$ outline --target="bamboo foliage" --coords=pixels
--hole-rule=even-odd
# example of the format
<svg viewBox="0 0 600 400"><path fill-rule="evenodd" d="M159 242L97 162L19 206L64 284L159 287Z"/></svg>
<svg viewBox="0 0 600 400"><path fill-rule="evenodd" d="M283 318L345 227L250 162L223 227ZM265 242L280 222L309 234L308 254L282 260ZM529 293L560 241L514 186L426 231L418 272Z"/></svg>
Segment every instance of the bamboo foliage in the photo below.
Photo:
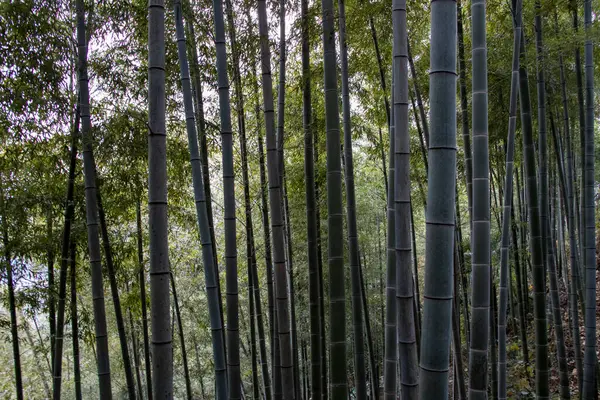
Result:
<svg viewBox="0 0 600 400"><path fill-rule="evenodd" d="M98 14L83 0L57 4L33 0L24 5L6 3L8 35L0 36L0 48L15 48L2 71L0 105L0 245L6 314L6 376L1 386L12 397L191 398L288 400L447 399L506 399L527 389L518 374L524 372L538 399L593 398L600 375L597 358L596 199L594 115L593 0L569 1L559 7L536 0L527 7L519 0L499 9L486 1L434 0L427 4L393 0L387 5L368 0L272 1L213 0L211 7L193 0L147 0L142 15L134 4L108 5ZM77 30L76 41L68 45L69 20ZM246 271L238 272L238 245L242 250ZM169 259L176 255L178 276L173 275ZM192 355L184 340L184 334L192 333ZM507 122L504 134L489 120ZM512 51L509 89L507 51ZM190 281L183 286L175 288L176 277ZM121 304L129 311L129 322L123 320ZM83 172L76 174L78 158L83 161ZM325 249L328 271L322 272ZM512 30L512 50L506 35ZM77 272L77 262L89 263Z"/></svg>

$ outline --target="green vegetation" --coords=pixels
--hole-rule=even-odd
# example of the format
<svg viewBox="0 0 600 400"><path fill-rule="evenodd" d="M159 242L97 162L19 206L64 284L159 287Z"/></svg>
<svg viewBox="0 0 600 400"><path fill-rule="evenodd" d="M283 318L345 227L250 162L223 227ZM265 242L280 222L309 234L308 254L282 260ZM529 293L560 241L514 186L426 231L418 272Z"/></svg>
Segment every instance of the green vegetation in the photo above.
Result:
<svg viewBox="0 0 600 400"><path fill-rule="evenodd" d="M242 1L238 0L134 0L127 2L88 0L0 0L0 356L0 397L10 399L58 398L339 400L394 399L591 399L597 396L599 372L597 356L598 200L599 88L600 59L593 54L598 41L600 0L473 1L435 0Z"/></svg>

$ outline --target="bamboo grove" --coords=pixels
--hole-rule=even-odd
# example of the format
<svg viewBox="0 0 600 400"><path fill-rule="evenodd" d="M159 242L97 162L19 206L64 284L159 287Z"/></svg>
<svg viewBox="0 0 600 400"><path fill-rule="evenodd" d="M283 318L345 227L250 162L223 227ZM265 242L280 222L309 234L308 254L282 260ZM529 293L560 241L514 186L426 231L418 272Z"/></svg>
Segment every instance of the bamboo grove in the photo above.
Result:
<svg viewBox="0 0 600 400"><path fill-rule="evenodd" d="M600 175L596 173L596 144L600 142L598 93L598 0L473 0L469 3L458 0L299 0L133 0L129 2L86 0L0 0L0 138L1 334L0 397L10 399L299 399L594 399L598 397L598 246Z"/></svg>

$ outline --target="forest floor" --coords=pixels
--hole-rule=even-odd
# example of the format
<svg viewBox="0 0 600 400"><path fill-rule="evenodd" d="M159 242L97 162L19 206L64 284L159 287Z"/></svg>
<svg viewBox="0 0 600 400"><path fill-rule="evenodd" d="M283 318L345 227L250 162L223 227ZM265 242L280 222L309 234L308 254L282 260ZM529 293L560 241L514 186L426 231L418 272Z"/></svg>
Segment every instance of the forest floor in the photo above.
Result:
<svg viewBox="0 0 600 400"><path fill-rule="evenodd" d="M511 399L535 399L535 334L533 324L533 316L531 312L527 315L527 336L529 359L529 363L524 363L519 333L513 327L518 325L518 321L507 324L507 363L508 367L507 376L507 397ZM573 343L573 335L570 315L567 305L568 293L563 278L559 278L559 295L568 364L570 389L572 398L578 398L574 394L579 393L577 376L578 372L575 366ZM551 304L548 304L549 332L548 338L549 344L550 368L550 390L552 399L559 399L559 373L556 352L555 330L551 315ZM585 347L585 325L580 312L579 321L579 332L582 351ZM596 300L596 330L600 334L600 291L598 289ZM600 257L597 257L598 263L596 270L596 286L600 289ZM597 357L600 358L600 335L596 334L596 345ZM453 373L452 367L449 375L450 391L452 391ZM463 360L468 360L468 349L463 349ZM465 364L465 375L468 370L468 364ZM530 308L533 302L530 297ZM546 300L551 301L548 295Z"/></svg>
<svg viewBox="0 0 600 400"><path fill-rule="evenodd" d="M509 378L507 384L507 394L509 398L520 399L533 399L535 391L535 334L533 326L533 317L531 312L528 316L528 344L530 360L528 366L523 362L522 353L518 332L507 333L509 341L507 345L508 374ZM577 371L574 358L573 335L571 318L567 303L568 293L563 279L559 279L559 288L560 308L566 347L570 389L571 395L579 393ZM548 338L549 344L550 366L550 386L551 398L559 399L559 371L556 353L556 341L554 323L549 313L550 325ZM582 352L585 348L585 325L580 311L579 320L579 333ZM600 310L596 306L596 330L600 333ZM600 263L596 269L596 286L600 288ZM600 357L600 342L598 334L596 340L597 357ZM596 305L600 304L600 291L597 290ZM547 304L549 312L551 304ZM551 300L548 295L547 300Z"/></svg>

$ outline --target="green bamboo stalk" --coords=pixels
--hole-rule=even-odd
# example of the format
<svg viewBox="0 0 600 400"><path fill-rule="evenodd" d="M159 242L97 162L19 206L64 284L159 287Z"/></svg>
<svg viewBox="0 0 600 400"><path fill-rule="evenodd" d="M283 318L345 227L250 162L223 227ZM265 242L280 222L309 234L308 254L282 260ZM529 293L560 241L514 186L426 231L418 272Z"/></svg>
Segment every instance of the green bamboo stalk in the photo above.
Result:
<svg viewBox="0 0 600 400"><path fill-rule="evenodd" d="M78 324L77 301L77 291L76 278L77 274L76 267L76 245L74 241L70 241L70 287L71 285L70 292L71 297L70 300L71 324L72 346L73 365L74 373L75 397L76 400L82 400L81 377L80 357L79 346L79 331Z"/></svg>
<svg viewBox="0 0 600 400"><path fill-rule="evenodd" d="M367 398L365 357L362 307L359 262L359 251L356 209L356 200L354 178L350 104L348 69L348 54L346 38L345 5L343 0L338 0L339 34L341 65L342 103L343 113L345 182L347 209L348 243L350 266L353 334L354 360L354 372L356 396L357 400L363 400Z"/></svg>
<svg viewBox="0 0 600 400"><path fill-rule="evenodd" d="M281 360L281 384L284 399L292 399L294 395L294 383L292 357L292 345L288 301L288 275L286 269L284 239L284 219L282 205L281 183L278 165L278 152L275 129L271 69L270 62L271 58L268 35L268 24L266 10L266 4L265 0L258 0L259 31L261 50L263 85L264 116L266 131L267 163L271 217L273 260L275 267L275 290L277 303L276 308L275 326L278 338L275 343L277 353L277 343L279 343L280 353L285 356L274 362L274 371ZM276 370L274 372L275 394L278 390ZM277 355L273 358L278 359Z"/></svg>
<svg viewBox="0 0 600 400"><path fill-rule="evenodd" d="M2 212L2 231L4 250L4 259L6 270L6 277L7 281L10 319L11 339L12 343L15 385L15 393L17 400L23 400L23 383L21 367L21 362L20 347L18 335L18 323L16 309L16 303L13 276L13 270L11 254L11 248L8 233L8 225L7 218L8 214L6 204L5 195L0 185L0 204Z"/></svg>
<svg viewBox="0 0 600 400"><path fill-rule="evenodd" d="M570 399L569 384L569 380L564 333L558 288L558 284L556 260L554 249L554 240L551 233L552 225L547 221L546 229L547 233L547 250L548 266L550 285L550 295L551 301L556 343L556 347L559 371L560 395L562 399ZM564 181L564 175L562 159L560 155L561 151L557 130L554 123L553 114L550 108L549 116L555 151L557 158L556 169L557 169L562 181ZM551 101L548 101L549 106Z"/></svg>
<svg viewBox="0 0 600 400"><path fill-rule="evenodd" d="M539 167L538 188L540 199L539 209L540 214L542 249L542 258L544 273L544 285L548 269L547 252L547 224L549 207L548 204L548 177L547 142L546 100L544 69L544 54L541 12L541 6L539 0L535 0L535 33L537 80L537 103L538 111L537 115L538 129L538 143L537 152Z"/></svg>
<svg viewBox="0 0 600 400"><path fill-rule="evenodd" d="M310 338L311 388L314 399L322 400L321 372L324 367L321 363L321 341L320 334L321 330L319 292L318 260L316 206L313 142L311 91L309 28L308 0L301 0L302 33L302 69L303 91L303 117L304 139L304 166L306 185L307 247L309 278L309 288Z"/></svg>
<svg viewBox="0 0 600 400"><path fill-rule="evenodd" d="M213 4L217 71L218 79L218 91L220 108L219 112L222 149L223 177L224 210L225 252L227 323L227 362L228 398L235 400L242 398L241 387L240 358L239 317L238 279L236 232L235 197L233 155L233 135L231 123L231 112L225 34L225 29L222 0L214 0Z"/></svg>
<svg viewBox="0 0 600 400"><path fill-rule="evenodd" d="M395 182L395 166L394 157L389 156L389 181L387 197L387 247L386 282L384 344L383 374L384 380L384 399L389 400L396 399L397 393L397 340L396 319L397 315L396 310L397 305L396 296L396 288L395 233L394 190ZM393 154L395 147L395 140L392 133L389 137L389 149L390 155ZM390 132L394 132L394 124L395 120L394 113L391 113ZM395 88L394 76L392 76L392 105L394 101L394 86Z"/></svg>
<svg viewBox="0 0 600 400"><path fill-rule="evenodd" d="M513 183L514 151L519 77L519 56L521 32L521 0L517 0L515 9L513 10L514 26L513 52L509 112L508 133L506 151L506 166L504 192L501 249L500 276L500 303L498 319L498 398L502 400L506 399L507 370L506 347L506 322L507 300L507 283L510 278L509 270L510 234L513 192Z"/></svg>
<svg viewBox="0 0 600 400"><path fill-rule="evenodd" d="M453 259L455 226L456 148L456 38L457 32L456 5L454 1L431 0L430 107L431 135L429 139L429 162L426 234L426 253L424 302L420 365L419 398L424 399L440 399L448 397L448 376L453 294Z"/></svg>
<svg viewBox="0 0 600 400"><path fill-rule="evenodd" d="M78 67L80 114L82 128L86 211L89 259L92 277L92 292L95 327L98 377L99 381L99 394L102 399L112 399L108 339L101 260L98 217L98 209L96 191L96 169L93 151L89 99L89 83L87 69L87 49L84 0L78 0L76 4L77 12L77 29L79 66ZM157 354L154 359L161 357Z"/></svg>
<svg viewBox="0 0 600 400"><path fill-rule="evenodd" d="M585 68L585 154L584 184L583 189L585 202L583 204L585 219L585 235L584 239L585 261L585 332L586 341L584 357L583 398L592 400L595 395L596 341L596 239L595 216L595 174L594 114L594 75L592 29L592 4L590 0L584 0L584 22L586 38L584 50Z"/></svg>
<svg viewBox="0 0 600 400"><path fill-rule="evenodd" d="M343 247L343 221L340 137L340 126L338 106L337 74L334 21L334 9L332 0L322 0L323 52L325 107L327 166L328 246L329 284L330 330L330 381L331 399L336 400L346 399L348 395L346 352L345 303L345 288Z"/></svg>
<svg viewBox="0 0 600 400"><path fill-rule="evenodd" d="M147 396L148 400L153 400L150 352L150 347L148 329L147 309L145 268L143 258L143 244L141 220L141 202L138 200L136 204L136 225L138 262L140 294L142 317L142 325L144 340L144 351L147 392Z"/></svg>
<svg viewBox="0 0 600 400"><path fill-rule="evenodd" d="M67 276L69 259L71 228L74 212L74 203L73 199L74 191L75 172L77 160L77 142L79 139L79 130L80 118L79 107L77 107L75 118L74 129L72 133L70 160L64 220L59 280L59 293L57 319L57 328L53 364L53 399L58 400L61 396L62 370L62 357L64 341L64 332Z"/></svg>
<svg viewBox="0 0 600 400"><path fill-rule="evenodd" d="M569 232L569 238L571 274L571 278L568 287L568 293L572 333L575 364L577 371L578 385L579 391L581 394L583 382L583 367L579 321L579 311L577 298L578 288L580 282L579 249L576 238L578 225L576 221L577 208L575 202L576 197L575 193L575 183L574 164L569 125L568 107L566 95L566 81L564 72L564 68L561 55L559 60L561 69L561 89L563 102L565 125L566 153L567 178L565 184L567 192L567 199L565 199L565 206L567 213L567 225Z"/></svg>
<svg viewBox="0 0 600 400"><path fill-rule="evenodd" d="M457 0L457 28L459 67L460 91L461 113L461 121L463 141L463 146L465 158L465 177L467 193L469 216L469 221L472 221L472 160L471 141L468 120L468 106L466 80L466 66L464 53L463 24L461 1Z"/></svg>
<svg viewBox="0 0 600 400"><path fill-rule="evenodd" d="M487 399L488 353L490 306L490 283L491 279L490 260L490 190L489 167L488 122L487 54L486 31L486 0L475 0L471 2L472 25L472 100L473 110L472 114L473 136L473 180L472 184L473 198L471 247L472 252L471 307L471 338L469 352L469 399Z"/></svg>
<svg viewBox="0 0 600 400"><path fill-rule="evenodd" d="M191 383L189 369L187 357L187 353L185 345L185 340L181 315L177 293L176 288L174 276L172 272L170 274L170 282L173 298L176 319L178 330L178 334L180 341L180 347L184 372L184 379L186 387L186 394L188 400L193 400L193 395L191 387Z"/></svg>
<svg viewBox="0 0 600 400"><path fill-rule="evenodd" d="M181 0L175 0L174 9L182 89L184 100L184 108L186 119L186 129L188 137L188 146L190 153L190 159L198 228L202 249L206 290L209 307L209 316L211 329L216 388L216 398L225 399L227 395L227 371L225 363L225 352L223 338L223 324L219 308L217 278L213 267L216 263L210 225L210 220L208 212L208 201L203 180L200 151L199 152L195 117L192 100L191 85L186 50L186 40L182 15Z"/></svg>
<svg viewBox="0 0 600 400"><path fill-rule="evenodd" d="M536 352L535 367L535 389L538 399L549 399L549 386L548 382L549 374L548 349L546 307L543 260L542 253L541 225L539 211L537 179L535 160L535 151L533 141L531 109L527 72L524 61L520 65L519 71L520 81L520 101L522 124L523 150L525 165L526 200L528 212L529 237L531 256L534 303L534 319ZM524 39L522 34L521 39L521 55L524 59L525 52Z"/></svg>
<svg viewBox="0 0 600 400"><path fill-rule="evenodd" d="M392 110L394 117L394 127L392 131L395 143L394 152L395 175L394 190L394 217L396 264L396 316L398 336L398 348L400 372L400 394L402 399L416 399L418 394L418 368L414 305L414 286L411 268L412 264L411 254L410 191L410 138L408 128L408 100L409 102L407 31L407 4L405 0L393 0L392 5L393 39L393 70L394 77Z"/></svg>

